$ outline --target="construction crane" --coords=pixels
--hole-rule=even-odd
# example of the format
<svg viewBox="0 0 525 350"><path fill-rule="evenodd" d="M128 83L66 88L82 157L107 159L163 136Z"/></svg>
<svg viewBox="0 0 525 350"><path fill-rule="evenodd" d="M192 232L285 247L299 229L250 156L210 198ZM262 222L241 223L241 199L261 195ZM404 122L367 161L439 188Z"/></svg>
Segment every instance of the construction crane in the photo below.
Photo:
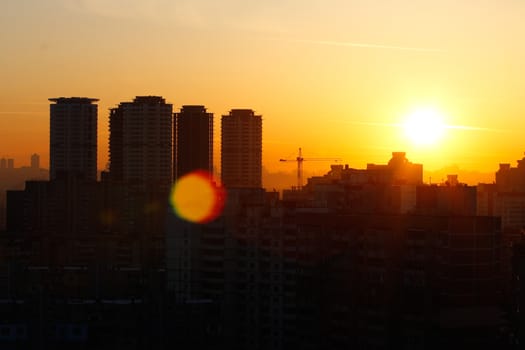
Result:
<svg viewBox="0 0 525 350"><path fill-rule="evenodd" d="M303 180L303 162L306 161L332 161L337 162L342 160L339 158L303 158L302 154L302 150L300 147L298 151L298 156L294 159L280 159L281 162L297 161L297 188L300 189L302 188Z"/></svg>

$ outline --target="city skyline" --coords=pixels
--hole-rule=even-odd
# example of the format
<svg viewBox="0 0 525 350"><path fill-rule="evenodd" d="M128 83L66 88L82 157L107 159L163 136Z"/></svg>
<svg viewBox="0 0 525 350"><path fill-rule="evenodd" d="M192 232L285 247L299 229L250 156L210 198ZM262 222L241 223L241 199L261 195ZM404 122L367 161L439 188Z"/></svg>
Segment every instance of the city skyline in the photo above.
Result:
<svg viewBox="0 0 525 350"><path fill-rule="evenodd" d="M282 192L261 188L262 116L249 109L234 109L222 116L221 155L223 188L211 178L213 117L203 105L184 105L178 113L162 96L136 96L132 102L122 102L110 111L110 166L96 182L93 136L97 119L97 99L83 97L51 98L50 119L52 166L49 180L31 178L22 189L8 189L0 200L0 238L2 245L2 312L8 320L1 324L2 342L43 349L82 344L87 348L109 348L128 343L130 348L171 348L185 344L213 343L217 349L379 348L436 348L482 344L494 348L517 348L523 339L522 288L525 210L525 157L516 166L501 163L494 183L468 186L455 175L448 175L446 181L425 183L422 164L412 162L404 152L394 151L387 163L367 163L366 169L333 163L328 172ZM407 135L425 144L443 131L437 115L428 110L415 115L433 120L433 128L423 128L419 119L406 125ZM15 174L14 159L5 160L0 175ZM38 155L31 155L32 173L38 170ZM304 159L300 148L296 162L300 170Z"/></svg>
<svg viewBox="0 0 525 350"><path fill-rule="evenodd" d="M435 170L457 164L461 169L494 173L499 162L516 160L522 153L521 133L525 129L523 100L524 82L519 78L525 50L519 43L525 35L525 26L522 20L525 4L513 1L481 4L477 2L430 1L425 3L403 0L390 3L350 1L270 2L255 5L226 0L219 6L209 1L184 1L116 2L51 0L45 3L27 0L4 4L0 23L5 55L1 58L4 80L0 96L0 148L9 158L22 159L35 152L41 154L41 164L49 164L47 123L48 113L47 98L51 96L93 96L99 98L98 168L102 170L107 162L109 108L136 95L161 95L174 105L201 104L217 116L233 108L250 108L265 116L263 167L271 172L293 172L293 166L278 163L278 159L292 155L301 146L310 157L338 157L355 167L363 167L367 161L380 162L389 151L406 151L414 161L424 163L427 170ZM405 135L402 125L405 118L421 107L431 107L441 114L447 127L441 141L432 147L417 147ZM326 169L324 164L310 164L311 171ZM216 135L214 143L217 160L220 140Z"/></svg>
<svg viewBox="0 0 525 350"><path fill-rule="evenodd" d="M434 142L439 141L443 136L444 130L467 128L463 126L454 126L443 124L440 119L431 120L425 125L424 119L435 117L436 110L421 109L414 112L416 118L421 113L424 121L407 119L404 124L392 125L403 129L406 138L411 139L421 147L432 146ZM452 163L439 169L432 169L424 168L424 183L443 183L449 174L459 175L463 183L474 185L481 183L491 183L495 181L494 176L498 168L485 172L462 168L456 163ZM212 119L205 124L209 124L213 140L211 159L214 165L209 166L193 167L197 169L208 169L212 173L216 180L220 180L222 171L221 160L222 148L222 122L217 118L213 118L213 113L207 113L207 107L200 105L182 105L179 112L172 112L174 127L177 116L185 109L194 110L199 113L202 111ZM276 188L280 190L293 186L294 182L293 178L297 176L295 167L269 169L263 165L261 171L263 188ZM304 171L306 177L323 175L329 168L329 162L336 164L348 163L344 159L334 157L334 159L326 158L323 166L309 167ZM83 97L59 97L47 99L53 102L61 101L62 104L75 104L77 100L83 103L94 103L97 108L99 99ZM111 162L111 138L108 133L108 148L102 150L108 153L102 155L102 159L108 159L104 166L96 168L98 173L109 170ZM134 105L130 102L119 102L119 108L114 107L109 108L110 122L113 114L123 105ZM516 161L520 163L520 159L500 159L492 166L496 167L503 163L508 164ZM137 96L132 99L159 99L166 100L161 96L149 96ZM233 108L228 113L235 112L254 111L250 109L239 109ZM367 159L363 165L349 165L356 168L368 166L371 160ZM383 162L385 154L391 151L396 152L400 151L389 150L377 157ZM10 157L2 159L8 160L12 163L17 159ZM101 155L98 149L99 144L104 141L98 140L97 149L99 159ZM22 167L31 166L32 159L28 164L23 163ZM261 134L261 147L265 145ZM173 179L175 182L177 177L174 172ZM42 169L48 168L44 162ZM174 129L173 133L174 141L176 137ZM174 149L178 148L174 142ZM22 157L25 159L32 155ZM408 117L414 118L414 114ZM423 166L427 163L422 161ZM110 123L108 129L112 128ZM172 170L175 172L175 165ZM99 129L97 135L101 133Z"/></svg>
<svg viewBox="0 0 525 350"><path fill-rule="evenodd" d="M180 107L180 112L172 112L165 115L172 115L174 128L173 134L174 142L173 146L175 150L174 156L177 148L175 140L176 139L175 122L177 118L185 109L189 112L188 117L197 112L197 115L201 113L208 118L205 123L211 131L211 135L214 140L210 150L207 149L209 141L205 141L206 145L203 149L205 153L210 152L209 159L205 160L200 166L189 166L193 169L206 169L215 177L215 181L221 180L222 168L223 135L224 121L222 120L220 125L216 125L218 121L213 119L213 113L208 113L206 107L201 105L184 105ZM472 185L480 183L493 183L496 170L488 172L483 172L461 168L456 163L451 165L435 170L424 169L424 183L437 183L444 182L446 178L449 174L459 175L462 182ZM433 138L440 139L444 129L453 128L453 126L441 124L434 125L431 123L440 123L439 119L433 120L428 125L418 120L409 120L403 125L398 125L404 129L407 138L413 137L415 142L419 142L420 146L424 147L435 141ZM262 181L262 187L269 189L283 189L288 188L294 184L293 178L296 177L296 170L288 167L289 171L278 169L274 172L269 171L263 164L261 169ZM111 130L111 119L124 106L137 106L150 100L162 100L165 104L165 99L161 96L137 96L133 98L135 102L119 102L118 107L113 107L109 109L110 119L109 129ZM47 99L53 102L63 104L65 109L68 104L81 106L83 104L89 105L95 103L93 106L98 107L98 103L99 99L83 97L60 97ZM338 164L348 163L342 159L333 157L333 159L329 158L323 159L325 165L312 170L308 168L304 171L305 177L318 176L324 174L329 168L329 163ZM103 169L98 167L98 173L111 170L111 136L109 134L107 142L110 146L106 151L108 160ZM240 116L249 112L248 114L254 115L255 111L248 109L234 109L229 110L230 115L233 113ZM416 112L421 114L425 117L433 118L435 111L431 111L423 109ZM263 148L262 133L258 136L259 140L254 139L249 142L260 142L259 148ZM175 157L174 160L173 173L173 181L176 181L177 177L175 173ZM509 159L500 159L498 164L505 163L510 163ZM8 159L4 157L3 160L13 163L15 159L11 158ZM259 123L262 123L262 117L256 114L255 119L259 118ZM145 105L137 110L137 112L148 106ZM260 160L253 159L257 165ZM32 154L30 164L33 162L32 158L34 154ZM210 161L213 163L213 166L207 163ZM366 165L371 164L367 159ZM172 108L172 104L167 104L170 108ZM385 158L383 153L381 161ZM90 153L94 153L92 147ZM46 169L45 163L42 169ZM318 160L323 158L312 158ZM97 107L94 114L97 114ZM137 129L135 133L141 131ZM257 157L262 157L262 153ZM191 140L191 131L189 135ZM241 132L240 128L237 132ZM94 149L97 150L97 145ZM40 154L39 159L40 164Z"/></svg>
<svg viewBox="0 0 525 350"><path fill-rule="evenodd" d="M248 349L520 349L525 342L525 83L523 76L525 53L525 1L431 0L271 0L259 2L233 0L5 0L0 6L0 295L0 348L35 349Z"/></svg>

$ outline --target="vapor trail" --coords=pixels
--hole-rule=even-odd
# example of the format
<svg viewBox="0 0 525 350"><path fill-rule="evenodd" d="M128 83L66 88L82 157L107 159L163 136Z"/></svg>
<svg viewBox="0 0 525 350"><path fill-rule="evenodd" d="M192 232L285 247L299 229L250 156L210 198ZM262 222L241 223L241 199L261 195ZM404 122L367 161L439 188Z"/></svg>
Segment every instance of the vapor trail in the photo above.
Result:
<svg viewBox="0 0 525 350"><path fill-rule="evenodd" d="M512 130L504 129L500 129L480 127L471 126L463 125L450 125L446 124L442 126L447 129L461 130L474 131L500 132L509 132ZM358 125L374 126L389 127L402 127L405 125L401 123L392 123L370 122L354 121L350 121L347 123Z"/></svg>
<svg viewBox="0 0 525 350"><path fill-rule="evenodd" d="M15 115L25 115L38 114L42 114L42 112L34 111L27 112L19 111L0 111L0 114Z"/></svg>
<svg viewBox="0 0 525 350"><path fill-rule="evenodd" d="M373 122L369 122L353 121L349 121L346 123L359 125L374 126L393 127L400 127L404 125L400 123L391 123Z"/></svg>
<svg viewBox="0 0 525 350"><path fill-rule="evenodd" d="M479 127L460 125L444 125L444 127L448 129L465 130L480 131L499 132L508 132L512 130L499 129L489 128Z"/></svg>
<svg viewBox="0 0 525 350"><path fill-rule="evenodd" d="M412 47L389 45L369 43L345 42L332 41L310 40L300 40L294 40L292 41L303 43L308 43L313 44L334 46L353 47L375 49L382 49L397 50L410 51L431 53L435 53L444 52L442 49L428 48Z"/></svg>

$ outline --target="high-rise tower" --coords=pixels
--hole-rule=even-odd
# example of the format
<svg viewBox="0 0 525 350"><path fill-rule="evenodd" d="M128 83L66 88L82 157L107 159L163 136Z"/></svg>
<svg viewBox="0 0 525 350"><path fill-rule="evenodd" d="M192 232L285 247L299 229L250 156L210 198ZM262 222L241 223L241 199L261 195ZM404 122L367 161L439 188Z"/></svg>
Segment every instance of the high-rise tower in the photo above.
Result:
<svg viewBox="0 0 525 350"><path fill-rule="evenodd" d="M39 169L40 167L40 157L39 155L35 153L36 154L32 154L30 160L31 168L34 169Z"/></svg>
<svg viewBox="0 0 525 350"><path fill-rule="evenodd" d="M73 175L79 178L96 181L97 177L97 106L95 103L99 99L80 97L72 97L70 98L61 97L57 98L50 98L49 101L54 102L50 107L50 179L53 180L65 175Z"/></svg>
<svg viewBox="0 0 525 350"><path fill-rule="evenodd" d="M111 109L109 122L110 132L109 150L110 154L110 178L143 189L164 191L170 188L172 181L172 151L173 147L172 136L173 124L172 105L166 103L164 98L157 96L137 96L133 101L120 103L118 107Z"/></svg>
<svg viewBox="0 0 525 350"><path fill-rule="evenodd" d="M189 106L187 105L182 107L179 113L175 113L175 180L190 172L196 170L204 170L212 173L213 169L213 114L207 112L205 106Z"/></svg>
<svg viewBox="0 0 525 350"><path fill-rule="evenodd" d="M232 109L228 115L223 115L221 121L221 175L222 183L225 187L234 188L262 188L262 119L261 115L255 115L254 111L250 109Z"/></svg>

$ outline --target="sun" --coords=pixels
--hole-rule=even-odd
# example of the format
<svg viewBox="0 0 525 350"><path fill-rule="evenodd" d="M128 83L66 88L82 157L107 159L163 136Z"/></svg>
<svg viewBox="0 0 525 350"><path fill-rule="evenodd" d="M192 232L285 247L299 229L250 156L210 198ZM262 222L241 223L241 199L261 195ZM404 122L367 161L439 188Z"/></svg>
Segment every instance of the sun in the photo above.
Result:
<svg viewBox="0 0 525 350"><path fill-rule="evenodd" d="M429 108L424 109L417 109L408 116L403 124L404 131L407 138L413 143L418 146L427 146L434 145L442 139L445 130L445 126L442 115L437 110Z"/></svg>

